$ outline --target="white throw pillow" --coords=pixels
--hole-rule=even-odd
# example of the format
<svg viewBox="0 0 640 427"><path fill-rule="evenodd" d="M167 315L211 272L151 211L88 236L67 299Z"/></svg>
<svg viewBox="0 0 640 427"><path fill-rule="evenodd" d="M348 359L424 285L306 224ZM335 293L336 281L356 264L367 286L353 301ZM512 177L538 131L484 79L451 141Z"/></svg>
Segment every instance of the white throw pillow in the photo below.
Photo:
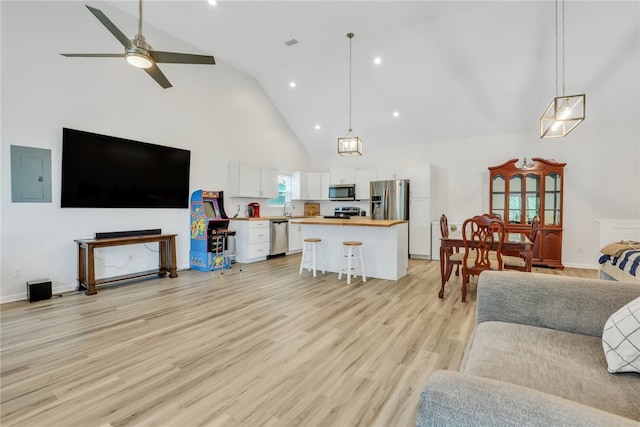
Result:
<svg viewBox="0 0 640 427"><path fill-rule="evenodd" d="M636 372L640 373L640 296L624 306L616 312L610 316L605 324L602 337L603 343L603 347L608 366L608 372L612 373L627 372Z"/></svg>

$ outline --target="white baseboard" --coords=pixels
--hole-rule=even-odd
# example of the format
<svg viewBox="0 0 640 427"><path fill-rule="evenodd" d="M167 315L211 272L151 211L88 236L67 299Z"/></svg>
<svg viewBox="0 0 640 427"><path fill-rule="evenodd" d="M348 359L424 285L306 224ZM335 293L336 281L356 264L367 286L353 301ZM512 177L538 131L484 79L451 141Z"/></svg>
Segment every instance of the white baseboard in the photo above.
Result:
<svg viewBox="0 0 640 427"><path fill-rule="evenodd" d="M566 267L573 268L587 269L598 270L599 268L599 264L595 264L589 263L591 264L573 263L564 263L565 268Z"/></svg>
<svg viewBox="0 0 640 427"><path fill-rule="evenodd" d="M20 293L5 296L0 299L0 304L18 301L27 301L28 298L26 290ZM52 294L55 295L67 292L77 291L77 284L61 284L63 285L52 286Z"/></svg>

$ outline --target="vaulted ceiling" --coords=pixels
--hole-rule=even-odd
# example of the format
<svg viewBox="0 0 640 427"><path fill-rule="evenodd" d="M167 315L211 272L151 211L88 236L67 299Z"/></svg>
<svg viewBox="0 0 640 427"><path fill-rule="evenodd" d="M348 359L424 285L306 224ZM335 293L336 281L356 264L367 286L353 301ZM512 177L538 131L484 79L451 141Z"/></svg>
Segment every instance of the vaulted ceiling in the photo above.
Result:
<svg viewBox="0 0 640 427"><path fill-rule="evenodd" d="M336 138L345 134L349 126L349 32L355 33L352 46L352 123L354 132L364 140L365 150L392 144L414 144L522 132L537 134L540 116L556 93L555 1L219 1L217 6L199 1L144 1L143 32L156 50L171 50L166 46L153 45L153 33L161 31L193 48L193 53L213 55L218 63L231 66L255 78L311 155L335 152ZM565 8L565 74L567 94L588 93L610 76L614 65L626 60L638 62L638 6L630 2L567 1ZM128 22L114 22L132 38L137 29L138 1L106 1L89 3L107 13L116 9L132 17ZM96 33L103 30L105 41L118 51L118 43L87 10L86 20L95 20ZM605 37L595 29L604 23L609 26ZM636 58L626 58L635 48ZM635 17L628 18L629 10L637 12ZM290 46L284 43L292 39L298 42ZM373 64L376 57L380 58L381 64Z"/></svg>

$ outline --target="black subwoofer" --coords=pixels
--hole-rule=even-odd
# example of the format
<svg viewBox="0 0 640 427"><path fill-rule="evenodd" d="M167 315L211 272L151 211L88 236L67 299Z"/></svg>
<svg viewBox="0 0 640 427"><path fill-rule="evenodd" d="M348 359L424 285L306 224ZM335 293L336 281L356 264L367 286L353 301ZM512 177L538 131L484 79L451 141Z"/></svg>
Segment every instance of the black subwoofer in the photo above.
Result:
<svg viewBox="0 0 640 427"><path fill-rule="evenodd" d="M42 300L51 299L52 295L52 282L46 278L41 280L27 281L27 296L30 303Z"/></svg>

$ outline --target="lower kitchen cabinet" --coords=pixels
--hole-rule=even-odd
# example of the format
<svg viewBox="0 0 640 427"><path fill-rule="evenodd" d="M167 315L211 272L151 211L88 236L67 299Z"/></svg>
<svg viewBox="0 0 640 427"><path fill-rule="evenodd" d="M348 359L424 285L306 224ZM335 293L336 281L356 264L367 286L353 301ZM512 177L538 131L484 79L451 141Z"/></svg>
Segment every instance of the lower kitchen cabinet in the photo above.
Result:
<svg viewBox="0 0 640 427"><path fill-rule="evenodd" d="M269 253L270 235L270 222L267 220L230 220L230 229L236 230L236 243L237 261L241 263L249 263L264 260L266 260Z"/></svg>
<svg viewBox="0 0 640 427"><path fill-rule="evenodd" d="M299 224L295 224L289 223L288 230L288 253L301 252L303 243L302 234L302 226Z"/></svg>

